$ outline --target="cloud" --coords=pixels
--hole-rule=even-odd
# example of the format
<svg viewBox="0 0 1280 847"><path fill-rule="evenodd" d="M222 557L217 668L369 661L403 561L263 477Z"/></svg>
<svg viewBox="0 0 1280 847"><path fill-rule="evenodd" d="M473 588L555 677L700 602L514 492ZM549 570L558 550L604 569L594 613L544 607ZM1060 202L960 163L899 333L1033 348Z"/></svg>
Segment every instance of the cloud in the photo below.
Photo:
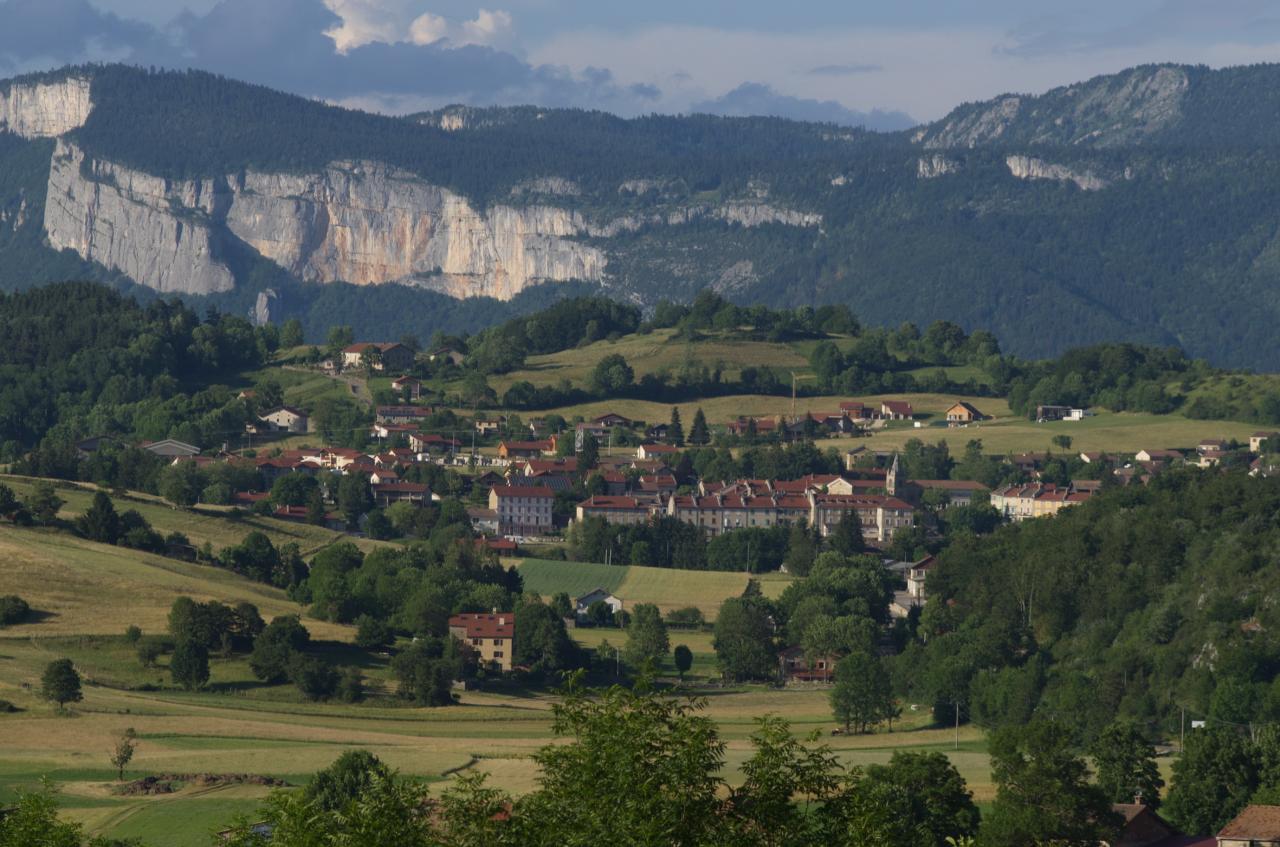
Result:
<svg viewBox="0 0 1280 847"><path fill-rule="evenodd" d="M507 11L479 9L474 19L455 21L427 12L417 17L410 23L408 40L417 45L428 45L445 40L454 46L478 45L489 46L508 44L513 40L514 33L512 16Z"/></svg>
<svg viewBox="0 0 1280 847"><path fill-rule="evenodd" d="M915 126L917 122L903 112L875 110L868 113L852 110L833 100L806 99L778 93L768 84L747 82L742 84L718 98L694 103L691 108L695 111L728 116L746 116L765 115L809 121L827 122L882 131L895 131Z"/></svg>
<svg viewBox="0 0 1280 847"><path fill-rule="evenodd" d="M0 6L0 69L28 69L35 62L59 64L101 60L130 60L140 53L167 53L168 49L159 32L149 25L127 20L95 8L86 0L9 0Z"/></svg>
<svg viewBox="0 0 1280 847"><path fill-rule="evenodd" d="M1032 57L1062 53L1111 51L1163 43L1204 44L1216 41L1250 45L1275 42L1280 36L1280 15L1271 0L1215 0L1211 4L1198 0L1162 0L1157 7L1110 26L1080 27L1059 16L1050 16L1026 22L1010 31L1004 40L994 48L997 53L1021 57Z"/></svg>
<svg viewBox="0 0 1280 847"><path fill-rule="evenodd" d="M805 73L815 76L847 76L878 72L883 70L883 66L878 64L828 64L811 68Z"/></svg>

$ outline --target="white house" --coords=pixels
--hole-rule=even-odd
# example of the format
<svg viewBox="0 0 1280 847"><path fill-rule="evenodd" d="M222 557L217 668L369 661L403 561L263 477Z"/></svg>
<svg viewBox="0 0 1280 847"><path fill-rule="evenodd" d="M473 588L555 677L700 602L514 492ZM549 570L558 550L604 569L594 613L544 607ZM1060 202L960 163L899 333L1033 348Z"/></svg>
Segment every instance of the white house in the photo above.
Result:
<svg viewBox="0 0 1280 847"><path fill-rule="evenodd" d="M586 617L589 607L596 602L603 602L609 607L611 614L616 614L623 609L623 601L602 588L597 588L575 600L575 612L578 618Z"/></svg>
<svg viewBox="0 0 1280 847"><path fill-rule="evenodd" d="M265 422L274 430L292 433L307 433L309 426L309 420L307 414L301 410L290 406L282 406L269 410L258 417Z"/></svg>

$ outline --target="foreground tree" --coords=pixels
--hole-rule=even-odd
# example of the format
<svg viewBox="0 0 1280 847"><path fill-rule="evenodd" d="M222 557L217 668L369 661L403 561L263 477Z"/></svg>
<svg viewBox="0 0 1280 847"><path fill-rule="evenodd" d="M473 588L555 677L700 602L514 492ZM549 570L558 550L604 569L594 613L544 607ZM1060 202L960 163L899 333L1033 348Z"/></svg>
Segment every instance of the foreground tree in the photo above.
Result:
<svg viewBox="0 0 1280 847"><path fill-rule="evenodd" d="M900 752L895 752L887 765L872 765L867 768L865 781L873 785L878 784L898 790L908 798L910 818L921 823L929 833L929 838L916 842L923 847L947 847L949 839L961 839L977 835L980 818L980 813L963 778L945 754L937 752L923 753Z"/></svg>
<svg viewBox="0 0 1280 847"><path fill-rule="evenodd" d="M1244 808L1257 786L1257 762L1248 739L1232 727L1215 726L1191 731L1186 738L1186 749L1174 763L1171 787L1164 808L1169 820L1185 832L1193 834L1210 834L1215 832Z"/></svg>
<svg viewBox="0 0 1280 847"><path fill-rule="evenodd" d="M777 660L773 642L773 628L766 607L754 598L730 598L723 603L715 624L713 644L719 666L725 678L736 681L773 678L777 671Z"/></svg>
<svg viewBox="0 0 1280 847"><path fill-rule="evenodd" d="M996 799L982 829L982 843L991 847L1024 847L1029 844L1059 843L1074 844L1096 844L1112 834L1120 823L1103 791L1089 782L1087 765L1070 749L1070 731L1062 724L1048 720L1036 720L1027 725L999 730L991 735L990 748L993 778L997 787Z"/></svg>
<svg viewBox="0 0 1280 847"><path fill-rule="evenodd" d="M42 696L46 699L55 702L60 710L67 702L80 702L83 698L80 676L69 659L61 659L48 663L42 677Z"/></svg>
<svg viewBox="0 0 1280 847"><path fill-rule="evenodd" d="M1098 737L1090 750L1096 773L1096 783L1112 803L1130 803L1140 796L1143 803L1154 809L1161 805L1160 791L1164 784L1155 759L1155 750L1134 723L1119 720L1109 725Z"/></svg>

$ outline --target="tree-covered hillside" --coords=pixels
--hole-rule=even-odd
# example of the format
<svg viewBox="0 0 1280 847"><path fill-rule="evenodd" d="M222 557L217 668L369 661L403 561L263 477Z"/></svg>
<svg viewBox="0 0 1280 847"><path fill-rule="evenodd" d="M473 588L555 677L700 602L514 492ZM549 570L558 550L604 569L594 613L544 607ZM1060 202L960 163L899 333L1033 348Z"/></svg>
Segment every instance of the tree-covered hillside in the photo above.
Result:
<svg viewBox="0 0 1280 847"><path fill-rule="evenodd" d="M247 169L304 173L344 158L381 160L460 193L478 207L547 205L570 209L603 230L587 240L607 257L602 286L609 295L649 307L664 298L688 299L709 286L737 302L781 306L845 304L873 325L951 320L969 330L988 328L1015 354L1045 357L1082 344L1120 340L1181 347L1224 367L1280 368L1280 351L1270 342L1280 311L1275 282L1280 272L1280 201L1271 187L1280 178L1275 81L1280 65L1224 69L1151 65L1033 96L970 104L916 133L879 134L777 119L655 115L626 121L597 111L532 109L462 110L446 130L439 114L392 118L337 108L211 75L104 66L67 71L92 76L93 112L69 137L89 155L169 178L232 176ZM557 284L540 285L512 304L456 304L421 288L304 284L234 239L224 239L237 289L196 303L243 314L267 286L282 293L283 315L302 317L313 340L341 312L361 336L477 329L499 309L514 314L544 305L563 291ZM0 178L0 265L29 269L22 281L0 273L3 288L84 275L85 263L43 247L42 224L49 141L0 140L6 171ZM775 222L800 213L822 219L813 225Z"/></svg>

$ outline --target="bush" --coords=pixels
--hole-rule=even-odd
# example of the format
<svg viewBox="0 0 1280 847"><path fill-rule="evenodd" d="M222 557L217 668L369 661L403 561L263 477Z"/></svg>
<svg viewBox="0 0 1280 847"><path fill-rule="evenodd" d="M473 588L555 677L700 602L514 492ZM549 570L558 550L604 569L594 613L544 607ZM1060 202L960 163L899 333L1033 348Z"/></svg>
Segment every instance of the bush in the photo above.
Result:
<svg viewBox="0 0 1280 847"><path fill-rule="evenodd" d="M343 702L348 703L359 702L364 699L365 691L363 676L360 670L354 667L347 667L342 670L337 690L337 698Z"/></svg>
<svg viewBox="0 0 1280 847"><path fill-rule="evenodd" d="M321 659L300 654L295 654L290 662L289 675L291 680L308 700L317 701L330 699L338 690L340 680L338 671L330 664Z"/></svg>
<svg viewBox="0 0 1280 847"><path fill-rule="evenodd" d="M168 650L171 646L167 639L153 636L143 638L138 641L136 651L139 660L144 667L154 667L158 657Z"/></svg>
<svg viewBox="0 0 1280 847"><path fill-rule="evenodd" d="M126 628L125 635L126 641L130 644L137 644L141 639L143 634L141 629L135 625L131 625Z"/></svg>
<svg viewBox="0 0 1280 847"><path fill-rule="evenodd" d="M30 612L30 607L26 601L15 595L7 595L0 598L0 627L20 623L27 619Z"/></svg>

